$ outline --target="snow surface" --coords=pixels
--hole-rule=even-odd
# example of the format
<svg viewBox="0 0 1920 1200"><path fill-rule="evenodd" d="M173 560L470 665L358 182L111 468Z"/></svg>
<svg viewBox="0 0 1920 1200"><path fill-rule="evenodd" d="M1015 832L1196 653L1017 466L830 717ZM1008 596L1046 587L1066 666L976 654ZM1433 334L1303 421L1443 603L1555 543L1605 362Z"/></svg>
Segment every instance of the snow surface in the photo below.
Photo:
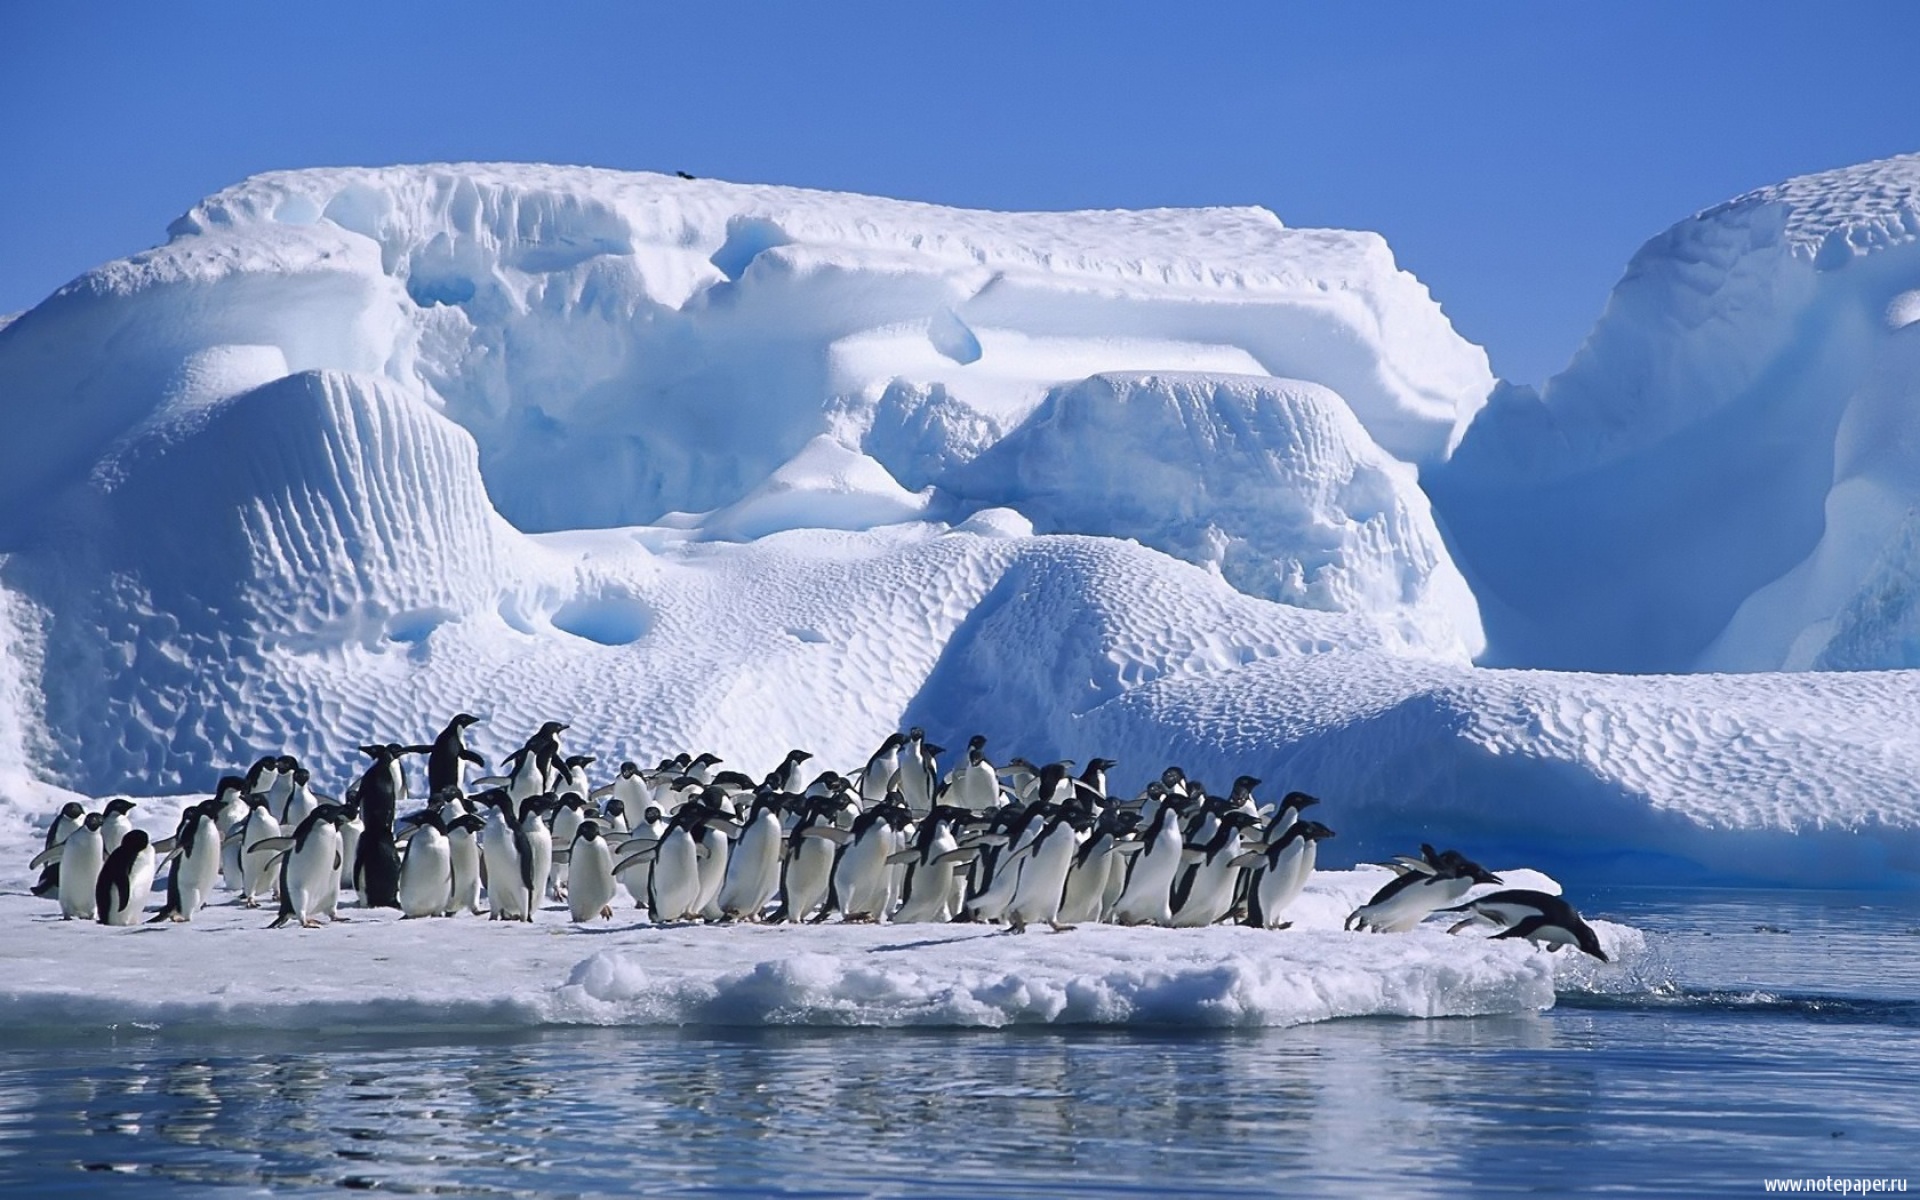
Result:
<svg viewBox="0 0 1920 1200"><path fill-rule="evenodd" d="M487 716L474 742L496 761L547 718L572 721L567 744L611 763L709 749L756 777L796 746L845 771L908 723L950 748L983 731L996 759L1114 756L1122 791L1177 763L1219 788L1243 771L1326 798L1331 862L1380 857L1428 840L1593 876L1901 885L1920 877L1920 745L1912 673L1626 677L1474 668L1477 648L1623 666L1687 665L1743 619L1724 652L1777 640L1814 666L1899 663L1920 637L1903 384L1912 316L1905 159L1743 197L1649 244L1581 358L1537 399L1491 388L1484 362L1374 235L1287 229L1262 210L993 215L847 196L568 168L465 166L281 173L250 180L195 207L165 246L89 272L0 334L0 624L0 834L44 819L61 784L93 795L199 789L265 751L296 753L336 793L356 774L359 743L427 738L460 709ZM1834 404L1808 398L1850 346L1871 351ZM1761 298L1786 341L1748 337Z"/></svg>
<svg viewBox="0 0 1920 1200"><path fill-rule="evenodd" d="M1918 567L1908 524L1920 495L1913 322L1920 288L1920 154L1792 179L1718 205L1676 225L1640 249L1573 363L1541 389L1499 388L1448 463L1424 479L1486 615L1495 661L1614 672L1920 667L1912 600Z"/></svg>

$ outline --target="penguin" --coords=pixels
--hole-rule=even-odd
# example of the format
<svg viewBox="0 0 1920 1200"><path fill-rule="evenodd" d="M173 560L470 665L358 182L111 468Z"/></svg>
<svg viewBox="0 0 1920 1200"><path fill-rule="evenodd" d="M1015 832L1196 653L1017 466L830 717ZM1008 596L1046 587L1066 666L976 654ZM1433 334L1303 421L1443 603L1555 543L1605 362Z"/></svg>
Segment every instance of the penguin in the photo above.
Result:
<svg viewBox="0 0 1920 1200"><path fill-rule="evenodd" d="M1119 763L1115 760L1099 757L1090 760L1079 779L1080 786L1077 790L1093 799L1094 804L1104 806L1108 804L1108 772Z"/></svg>
<svg viewBox="0 0 1920 1200"><path fill-rule="evenodd" d="M341 864L337 890L351 888L355 886L354 871L357 860L358 841L366 829L357 794L350 793L346 804L342 806L345 816L335 827L341 841Z"/></svg>
<svg viewBox="0 0 1920 1200"><path fill-rule="evenodd" d="M985 850L977 861L973 891L962 909L961 919L972 921L1000 921L1016 892L1025 850L1045 827L1050 815L1041 803L1005 807L995 826L1005 833L989 833L978 840L990 847L996 838L1004 847Z"/></svg>
<svg viewBox="0 0 1920 1200"><path fill-rule="evenodd" d="M879 803L867 808L854 820L849 839L839 853L832 875L833 894L845 922L874 922L883 919L889 895L888 860L899 848L897 832L911 819L899 794L894 791L884 794Z"/></svg>
<svg viewBox="0 0 1920 1200"><path fill-rule="evenodd" d="M707 921L717 921L723 915L715 902L724 883L731 859L733 837L740 832L740 826L726 815L734 808L723 791L714 785L702 789L699 804L706 814L692 832L700 851L697 866L699 884L693 911Z"/></svg>
<svg viewBox="0 0 1920 1200"><path fill-rule="evenodd" d="M224 839L225 831L246 820L250 812L250 799L257 791L263 795L277 773L278 756L269 756L258 759L245 776L225 776L216 785L214 800L217 807L216 821ZM223 843L218 869L220 878L226 890L239 893L245 889L245 873L241 855L243 847L228 837Z"/></svg>
<svg viewBox="0 0 1920 1200"><path fill-rule="evenodd" d="M718 756L704 752L685 764L681 773L691 778L704 787L715 779L713 768L724 761Z"/></svg>
<svg viewBox="0 0 1920 1200"><path fill-rule="evenodd" d="M363 908L402 908L399 893L403 865L391 826L369 822L356 843L353 873L355 891Z"/></svg>
<svg viewBox="0 0 1920 1200"><path fill-rule="evenodd" d="M1319 799L1301 791L1291 791L1285 795L1269 820L1262 834L1262 841L1270 846L1281 838L1292 825L1301 818L1306 809L1321 803Z"/></svg>
<svg viewBox="0 0 1920 1200"><path fill-rule="evenodd" d="M1452 849L1435 855L1430 846L1423 846L1423 869L1410 869L1385 885L1366 903L1349 914L1344 926L1349 930L1403 932L1411 929L1431 913L1456 902L1477 883L1499 884L1502 880Z"/></svg>
<svg viewBox="0 0 1920 1200"><path fill-rule="evenodd" d="M103 855L110 855L118 846L127 833L133 828L129 814L136 805L133 800L126 798L115 798L108 801L103 811L103 822L101 828Z"/></svg>
<svg viewBox="0 0 1920 1200"><path fill-rule="evenodd" d="M170 873L165 906L148 923L189 922L203 905L221 874L224 840L220 824L224 810L217 800L209 800L190 807L182 815L170 857L173 865Z"/></svg>
<svg viewBox="0 0 1920 1200"><path fill-rule="evenodd" d="M1000 771L1008 780L1007 789L1018 803L1029 804L1036 800L1040 783L1041 769L1023 757L1016 756L1008 761L1007 766Z"/></svg>
<svg viewBox="0 0 1920 1200"><path fill-rule="evenodd" d="M56 892L64 920L79 919L93 921L97 907L96 887L106 856L103 846L102 829L105 818L101 813L85 814L80 824L58 845L44 851L30 863L30 868L56 863L60 868Z"/></svg>
<svg viewBox="0 0 1920 1200"><path fill-rule="evenodd" d="M528 905L525 921L532 922L547 892L547 887L553 868L554 839L545 815L558 807L558 800L550 793L543 794L523 803L517 828L518 843L521 848L523 877L529 890Z"/></svg>
<svg viewBox="0 0 1920 1200"><path fill-rule="evenodd" d="M612 918L611 902L615 894L612 851L606 839L602 837L600 824L593 819L580 822L574 838L566 851L570 877L568 896L569 913L574 923L585 923L597 916L604 920Z"/></svg>
<svg viewBox="0 0 1920 1200"><path fill-rule="evenodd" d="M560 797L554 809L550 828L553 844L558 850L570 846L586 814L585 792L570 790ZM565 900L570 867L568 858L556 854L548 878L546 896L558 900ZM590 762L592 756L577 756ZM573 763L576 759L570 758L566 762ZM580 783L585 782L583 773Z"/></svg>
<svg viewBox="0 0 1920 1200"><path fill-rule="evenodd" d="M953 885L958 868L973 861L980 851L977 846L961 848L955 828L972 817L966 808L938 803L921 821L908 846L892 855L892 862L905 865L898 906L891 918L892 923L924 923L949 921L956 910Z"/></svg>
<svg viewBox="0 0 1920 1200"><path fill-rule="evenodd" d="M684 921L696 916L700 888L699 863L703 849L694 839L695 828L707 817L707 810L696 800L684 806L668 819L660 839L636 838L622 844L618 851L625 856L615 866L615 874L625 873L643 859L651 859L652 867L648 878L647 903L651 921L658 924Z"/></svg>
<svg viewBox="0 0 1920 1200"><path fill-rule="evenodd" d="M343 864L341 826L350 818L348 807L322 803L291 834L269 839L245 849L274 852L280 857L280 911L268 928L279 928L296 919L303 928L318 928L320 916L334 921Z"/></svg>
<svg viewBox="0 0 1920 1200"><path fill-rule="evenodd" d="M470 812L445 822L452 876L452 889L447 915L451 916L463 911L478 915L481 911L481 854L479 837L486 824L486 818Z"/></svg>
<svg viewBox="0 0 1920 1200"><path fill-rule="evenodd" d="M784 836L781 819L784 797L768 785L756 790L754 801L745 817L738 843L732 850L725 881L715 901L724 919L757 922L780 882L780 870Z"/></svg>
<svg viewBox="0 0 1920 1200"><path fill-rule="evenodd" d="M1331 829L1316 821L1294 820L1278 838L1267 843L1249 893L1246 924L1258 928L1285 928L1291 923L1280 921L1280 915L1299 895L1316 866L1318 842L1336 836Z"/></svg>
<svg viewBox="0 0 1920 1200"><path fill-rule="evenodd" d="M146 896L151 889L156 867L156 855L148 836L143 830L133 829L126 834L117 848L105 858L95 888L95 916L99 923L112 926L131 926L139 923Z"/></svg>
<svg viewBox="0 0 1920 1200"><path fill-rule="evenodd" d="M81 826L86 815L84 806L75 800L64 804L48 827L42 848L43 852L64 844L73 831ZM33 895L41 897L55 895L59 885L59 862L50 859L41 868L41 875L30 890Z"/></svg>
<svg viewBox="0 0 1920 1200"><path fill-rule="evenodd" d="M397 743L361 746L359 750L373 760L359 779L354 794L365 829L382 831L390 842L395 832L395 820L399 806L408 799L402 758L411 754L432 754L432 746L403 746Z"/></svg>
<svg viewBox="0 0 1920 1200"><path fill-rule="evenodd" d="M1068 926L1102 920L1106 911L1110 877L1124 873L1124 855L1120 848L1123 838L1138 820L1138 813L1110 810L1092 823L1092 833L1077 847L1065 884L1058 920Z"/></svg>
<svg viewBox="0 0 1920 1200"><path fill-rule="evenodd" d="M916 726L909 730L906 740L898 756L898 789L910 811L916 818L924 816L931 810L938 783L937 757L942 748L928 746L923 728Z"/></svg>
<svg viewBox="0 0 1920 1200"><path fill-rule="evenodd" d="M280 822L295 786L294 773L301 767L297 759L289 755L282 755L276 761L270 780L265 782L264 790L252 794L263 795L276 822Z"/></svg>
<svg viewBox="0 0 1920 1200"><path fill-rule="evenodd" d="M1018 876L1012 897L1005 911L1009 934L1022 934L1029 924L1045 922L1056 933L1069 931L1074 927L1060 921L1059 916L1066 883L1078 845L1077 835L1091 825L1091 817L1085 810L1074 806L1054 806L1056 810L1020 855Z"/></svg>
<svg viewBox="0 0 1920 1200"><path fill-rule="evenodd" d="M988 739L983 735L975 735L969 740L966 762L949 773L946 781L948 789L947 802L976 812L984 812L997 807L1002 803L997 770L985 757L983 749Z"/></svg>
<svg viewBox="0 0 1920 1200"><path fill-rule="evenodd" d="M649 857L615 873L616 877L632 898L636 909L647 910L653 859ZM624 845L626 841L658 842L666 833L666 818L658 806L649 802L644 805L639 822L631 826L626 837L618 844Z"/></svg>
<svg viewBox="0 0 1920 1200"><path fill-rule="evenodd" d="M835 815L850 804L843 787L839 792L803 799L798 818L786 839L786 853L780 881L781 906L771 920L777 922L801 922L810 919L826 902L829 896L837 846L851 836L835 824Z"/></svg>
<svg viewBox="0 0 1920 1200"><path fill-rule="evenodd" d="M1443 913L1465 912L1471 914L1448 930L1456 933L1482 919L1504 928L1495 938L1522 938L1544 946L1551 952L1568 944L1603 962L1611 961L1600 945L1596 933L1563 897L1528 889L1510 889L1492 893L1461 905L1438 910Z"/></svg>
<svg viewBox="0 0 1920 1200"><path fill-rule="evenodd" d="M802 790L800 775L801 765L813 757L810 752L793 748L778 767L765 778L764 783L773 792L783 794L799 794Z"/></svg>
<svg viewBox="0 0 1920 1200"><path fill-rule="evenodd" d="M888 735L855 778L855 790L863 808L883 802L887 794L894 786L894 779L899 769L900 748L906 743L906 736L896 732Z"/></svg>
<svg viewBox="0 0 1920 1200"><path fill-rule="evenodd" d="M1161 784L1155 783L1160 799L1126 867L1122 890L1111 911L1111 920L1122 925L1151 924L1165 926L1172 924L1171 891L1182 863L1184 844L1179 808Z"/></svg>
<svg viewBox="0 0 1920 1200"><path fill-rule="evenodd" d="M436 738L429 751L428 774L428 795L436 795L449 788L464 792L465 786L465 769L468 762L485 769L486 759L468 748L463 740L467 729L482 719L462 711L455 715Z"/></svg>
<svg viewBox="0 0 1920 1200"><path fill-rule="evenodd" d="M296 829L316 807L325 802L325 798L312 791L310 786L311 778L310 772L304 768L296 768L291 774L293 785L284 808L278 819L283 830Z"/></svg>
<svg viewBox="0 0 1920 1200"><path fill-rule="evenodd" d="M598 760L595 755L572 755L562 759L561 770L562 777L553 790L564 796L570 792L578 795L584 803L593 791L586 769Z"/></svg>
<svg viewBox="0 0 1920 1200"><path fill-rule="evenodd" d="M1231 911L1237 882L1243 869L1259 861L1258 853L1243 850L1242 831L1258 821L1256 816L1236 807L1217 815L1217 828L1212 838L1197 850L1197 859L1177 879L1170 899L1173 912L1172 925L1177 928L1203 927L1214 924Z"/></svg>
<svg viewBox="0 0 1920 1200"><path fill-rule="evenodd" d="M260 895L270 894L277 880L272 853L247 849L254 843L281 835L282 824L275 816L268 797L262 795L250 798L248 817L225 832L228 843L238 843L242 863L240 900L243 906L250 908L258 907ZM289 796L294 788L290 770L288 774Z"/></svg>
<svg viewBox="0 0 1920 1200"><path fill-rule="evenodd" d="M404 920L453 914L455 883L451 844L440 812L430 810L422 814L408 838L406 856L399 869L396 899Z"/></svg>
<svg viewBox="0 0 1920 1200"><path fill-rule="evenodd" d="M614 779L608 783L592 789L587 798L591 801L615 800L619 801L630 825L645 809L652 800L653 789L636 763L630 760L621 763ZM603 808L612 811L604 803Z"/></svg>
<svg viewBox="0 0 1920 1200"><path fill-rule="evenodd" d="M515 818L514 803L508 790L498 788L477 794L472 800L491 809L478 839L487 883L486 893L490 920L529 920L534 898L527 894L531 865L531 852Z"/></svg>

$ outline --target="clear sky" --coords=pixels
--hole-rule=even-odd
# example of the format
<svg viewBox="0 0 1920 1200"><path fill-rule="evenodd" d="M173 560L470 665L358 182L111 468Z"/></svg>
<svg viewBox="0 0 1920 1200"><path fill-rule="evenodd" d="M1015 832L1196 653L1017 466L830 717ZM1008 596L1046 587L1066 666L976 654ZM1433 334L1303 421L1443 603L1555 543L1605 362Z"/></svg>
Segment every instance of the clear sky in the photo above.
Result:
<svg viewBox="0 0 1920 1200"><path fill-rule="evenodd" d="M1476 0L1470 3L852 3L608 2L82 3L77 0L0 0L0 314L27 307L89 266L161 241L168 222L205 194L257 171L300 166L487 159L580 163L829 188L996 209L1262 204L1291 224L1377 229L1507 378L1536 381L1565 364L1640 242L1699 208L1792 175L1920 149L1920 3L1667 0L1657 3Z"/></svg>

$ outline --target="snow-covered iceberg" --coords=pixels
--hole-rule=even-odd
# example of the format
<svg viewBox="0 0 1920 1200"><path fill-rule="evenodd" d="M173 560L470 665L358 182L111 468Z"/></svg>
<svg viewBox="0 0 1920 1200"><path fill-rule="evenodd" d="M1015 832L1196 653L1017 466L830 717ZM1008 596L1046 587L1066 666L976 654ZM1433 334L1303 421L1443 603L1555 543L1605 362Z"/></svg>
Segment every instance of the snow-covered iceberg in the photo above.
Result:
<svg viewBox="0 0 1920 1200"><path fill-rule="evenodd" d="M1476 418L1454 457L1425 479L1488 618L1491 648L1498 662L1592 670L1656 671L1906 667L1919 665L1912 524L1920 493L1914 399L1920 310L1920 156L1905 156L1789 180L1718 205L1679 223L1641 248L1573 363L1539 390L1502 387Z"/></svg>
<svg viewBox="0 0 1920 1200"><path fill-rule="evenodd" d="M486 714L478 745L496 759L546 719L571 719L570 743L612 762L708 748L757 775L796 745L845 770L909 722L950 747L986 731L998 755L1116 757L1125 790L1176 761L1217 787L1244 771L1325 795L1347 861L1401 852L1424 839L1508 849L1517 860L1622 876L1888 883L1920 875L1920 735L1863 718L1913 705L1908 672L1765 678L1594 676L1475 668L1471 656L1667 667L1789 640L1823 664L1904 663L1912 615L1905 450L1907 162L1787 184L1703 215L1643 251L1583 356L1538 399L1495 388L1484 361L1373 234L1288 229L1261 209L1004 215L788 189L569 168L462 166L288 172L254 178L195 206L163 247L97 268L0 333L0 633L0 814L15 832L44 817L51 783L97 794L197 788L268 748L296 754L338 789L366 740L419 740L459 709Z"/></svg>

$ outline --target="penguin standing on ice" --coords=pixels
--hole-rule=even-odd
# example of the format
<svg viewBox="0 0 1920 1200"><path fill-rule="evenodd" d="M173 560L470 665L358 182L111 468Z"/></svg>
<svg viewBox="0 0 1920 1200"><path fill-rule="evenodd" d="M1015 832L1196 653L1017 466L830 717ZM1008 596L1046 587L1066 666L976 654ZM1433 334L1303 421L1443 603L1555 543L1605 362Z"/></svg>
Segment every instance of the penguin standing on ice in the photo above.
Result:
<svg viewBox="0 0 1920 1200"><path fill-rule="evenodd" d="M910 811L916 818L924 816L931 810L938 787L937 759L943 748L926 743L924 730L916 726L910 730L898 758L898 789Z"/></svg>
<svg viewBox="0 0 1920 1200"><path fill-rule="evenodd" d="M397 892L398 905L405 919L453 914L454 881L451 845L446 828L439 812L429 810L418 815L415 828L406 835L407 851L399 873Z"/></svg>
<svg viewBox="0 0 1920 1200"><path fill-rule="evenodd" d="M358 780L354 794L365 829L379 829L391 841L395 831L395 821L399 806L408 799L402 758L410 754L432 754L432 746L403 746L397 743L361 746L360 751L374 760Z"/></svg>
<svg viewBox="0 0 1920 1200"><path fill-rule="evenodd" d="M277 878L271 853L248 849L255 843L280 835L283 829L266 796L250 797L248 817L225 833L229 843L237 843L241 857L242 871L241 903L248 908L258 907L260 895L270 895ZM290 795L293 781L289 778Z"/></svg>
<svg viewBox="0 0 1920 1200"><path fill-rule="evenodd" d="M62 806L49 826L45 836L43 852L52 850L57 846L64 845L66 840L82 823L86 814L84 806L78 802L68 802ZM30 890L34 896L48 896L56 893L59 883L59 864L57 859L49 859L41 868L41 875Z"/></svg>
<svg viewBox="0 0 1920 1200"><path fill-rule="evenodd" d="M322 916L334 921L343 856L340 827L350 816L345 806L324 804L314 810L292 834L270 839L250 848L280 853L280 911L268 928L278 928L296 919L303 928L317 928Z"/></svg>
<svg viewBox="0 0 1920 1200"><path fill-rule="evenodd" d="M104 809L101 830L103 855L110 855L133 828L129 814L136 805L130 798L115 798L108 801Z"/></svg>
<svg viewBox="0 0 1920 1200"><path fill-rule="evenodd" d="M479 717L463 712L454 716L436 738L429 752L428 774L429 782L428 795L437 795L448 788L464 792L466 764L471 763L485 769L486 758L465 746L464 737L467 729L481 721Z"/></svg>
<svg viewBox="0 0 1920 1200"><path fill-rule="evenodd" d="M127 834L113 853L106 857L97 880L95 892L95 915L100 923L112 926L130 926L138 924L144 908L145 897L151 889L156 868L156 854L145 831L134 829Z"/></svg>
<svg viewBox="0 0 1920 1200"><path fill-rule="evenodd" d="M476 915L481 912L481 854L479 838L486 825L486 819L478 814L469 812L445 822L452 876L452 893L447 913L450 917L463 910Z"/></svg>
<svg viewBox="0 0 1920 1200"><path fill-rule="evenodd" d="M800 773L803 764L813 757L808 751L793 748L778 767L765 778L765 784L772 792L798 795L803 789Z"/></svg>
<svg viewBox="0 0 1920 1200"><path fill-rule="evenodd" d="M611 902L615 894L614 865L611 848L602 834L599 822L590 819L580 822L574 838L565 852L570 876L568 895L569 914L575 923L584 923L594 918L611 919L613 913Z"/></svg>
<svg viewBox="0 0 1920 1200"><path fill-rule="evenodd" d="M984 735L975 735L969 740L966 762L949 773L947 780L948 791L946 798L948 803L977 812L984 812L1000 806L1001 800L997 769L985 758L984 749L987 739Z"/></svg>
<svg viewBox="0 0 1920 1200"><path fill-rule="evenodd" d="M855 780L855 789L863 808L882 803L894 785L894 778L899 770L900 749L907 741L906 736L896 732L888 735L881 745L870 758Z"/></svg>
<svg viewBox="0 0 1920 1200"><path fill-rule="evenodd" d="M781 906L772 919L776 922L805 922L828 901L837 845L851 836L835 824L835 816L851 804L843 786L840 790L806 800L794 826L787 836L780 886Z"/></svg>
<svg viewBox="0 0 1920 1200"><path fill-rule="evenodd" d="M1262 852L1262 860L1249 891L1246 924L1258 928L1285 928L1290 922L1280 921L1280 914L1299 896L1317 863L1317 846L1320 841L1335 836L1333 831L1319 822L1301 820L1290 823L1278 839L1268 843Z"/></svg>
<svg viewBox="0 0 1920 1200"><path fill-rule="evenodd" d="M1081 806L1070 804L1058 809L1024 850L1014 894L1005 911L1009 934L1023 934L1028 924L1045 922L1056 933L1069 931L1074 927L1059 920L1066 881L1074 860L1078 834L1091 826L1091 816Z"/></svg>
<svg viewBox="0 0 1920 1200"><path fill-rule="evenodd" d="M189 808L183 815L170 851L173 867L169 877L166 905L149 923L189 921L202 906L221 874L224 842L220 826L223 809L217 800L208 800Z"/></svg>
<svg viewBox="0 0 1920 1200"><path fill-rule="evenodd" d="M1121 893L1111 909L1111 920L1122 925L1152 924L1166 926L1172 923L1171 892L1183 860L1184 844L1179 808L1161 785L1155 783L1159 799L1127 867Z"/></svg>
<svg viewBox="0 0 1920 1200"><path fill-rule="evenodd" d="M91 921L95 917L97 881L106 856L102 840L103 813L91 813L84 816L80 825L59 844L44 851L29 864L30 870L48 864L57 864L60 868L56 891L64 920L81 919Z"/></svg>
<svg viewBox="0 0 1920 1200"><path fill-rule="evenodd" d="M354 868L354 887L363 908L402 908L399 895L402 867L401 858L392 828L369 823L357 841Z"/></svg>
<svg viewBox="0 0 1920 1200"><path fill-rule="evenodd" d="M779 885L783 835L781 816L784 800L783 794L764 786L757 790L752 804L742 822L742 832L731 854L727 876L714 902L725 920L758 921L764 908Z"/></svg>

